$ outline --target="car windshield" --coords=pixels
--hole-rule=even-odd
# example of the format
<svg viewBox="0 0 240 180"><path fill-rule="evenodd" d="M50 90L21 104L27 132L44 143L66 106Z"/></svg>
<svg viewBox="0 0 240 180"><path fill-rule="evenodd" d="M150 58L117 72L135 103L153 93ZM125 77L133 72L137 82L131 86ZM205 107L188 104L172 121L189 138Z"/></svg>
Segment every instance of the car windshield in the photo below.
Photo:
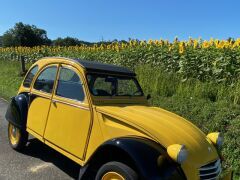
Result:
<svg viewBox="0 0 240 180"><path fill-rule="evenodd" d="M97 74L88 74L87 77L89 88L91 93L95 96L143 96L143 93L141 88L138 82L135 78L136 77L127 77L111 75Z"/></svg>

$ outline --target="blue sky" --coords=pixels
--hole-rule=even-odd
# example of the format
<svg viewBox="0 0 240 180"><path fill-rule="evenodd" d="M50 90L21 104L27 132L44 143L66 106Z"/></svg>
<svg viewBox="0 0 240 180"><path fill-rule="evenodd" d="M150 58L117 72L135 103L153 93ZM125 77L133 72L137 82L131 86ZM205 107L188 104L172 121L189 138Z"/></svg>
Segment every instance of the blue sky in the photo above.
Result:
<svg viewBox="0 0 240 180"><path fill-rule="evenodd" d="M39 1L29 0L0 0L1 7L0 10L0 35L16 23L20 21L27 24L33 24L40 28L47 30L49 38L53 39L59 37L64 37L69 36L78 38L87 41L99 41L103 38L105 40L136 38L139 39L174 39L175 35L182 39L186 39L190 36L194 38L202 37L204 39L208 39L211 37L221 39L225 39L229 37L238 38L240 31L240 1L222 0L159 0L67 0L43 0Z"/></svg>

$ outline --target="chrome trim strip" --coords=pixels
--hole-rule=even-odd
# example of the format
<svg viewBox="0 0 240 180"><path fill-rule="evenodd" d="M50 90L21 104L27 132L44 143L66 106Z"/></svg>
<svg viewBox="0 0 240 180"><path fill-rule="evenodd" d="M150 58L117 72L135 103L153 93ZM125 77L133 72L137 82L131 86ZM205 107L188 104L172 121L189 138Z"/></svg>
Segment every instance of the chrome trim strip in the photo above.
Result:
<svg viewBox="0 0 240 180"><path fill-rule="evenodd" d="M89 107L86 107L79 105L74 104L59 100L55 99L52 99L52 103L56 103L56 102L64 104L75 107L86 110L90 110Z"/></svg>
<svg viewBox="0 0 240 180"><path fill-rule="evenodd" d="M81 101L69 98L68 98L61 96L60 96L56 94L54 94L54 96L65 100L69 100L77 103L81 103L81 105L84 101L86 97L85 95L85 91L84 94L84 99Z"/></svg>
<svg viewBox="0 0 240 180"><path fill-rule="evenodd" d="M200 174L200 177L202 177L216 174L217 176L221 170L221 166L220 166L217 168L218 169L213 172L204 174Z"/></svg>
<svg viewBox="0 0 240 180"><path fill-rule="evenodd" d="M220 159L218 160L217 160L213 166L206 167L202 167L198 170L202 170L201 171L214 169L218 167L220 163Z"/></svg>
<svg viewBox="0 0 240 180"><path fill-rule="evenodd" d="M200 168L205 166L209 166L209 164L214 163L214 164L221 159L216 159L214 160L202 165Z"/></svg>
<svg viewBox="0 0 240 180"><path fill-rule="evenodd" d="M38 97L46 99L51 100L51 98L50 94L49 94L46 93L42 94L38 92L30 92L29 97L35 96Z"/></svg>
<svg viewBox="0 0 240 180"><path fill-rule="evenodd" d="M222 169L221 168L221 162L219 158L217 161L216 159L214 163L214 161L204 165L199 168L199 175L200 179L206 180L210 180L217 179L221 173ZM214 176L210 178L206 178L209 176Z"/></svg>

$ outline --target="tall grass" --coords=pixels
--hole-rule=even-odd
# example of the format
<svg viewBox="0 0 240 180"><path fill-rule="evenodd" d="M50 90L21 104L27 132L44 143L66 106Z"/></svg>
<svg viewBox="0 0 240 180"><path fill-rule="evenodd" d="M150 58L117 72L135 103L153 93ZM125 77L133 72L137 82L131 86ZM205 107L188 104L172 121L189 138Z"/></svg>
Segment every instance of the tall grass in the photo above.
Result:
<svg viewBox="0 0 240 180"><path fill-rule="evenodd" d="M157 96L169 97L170 96L186 97L195 98L206 99L212 102L221 101L226 101L235 105L240 105L240 81L236 81L234 85L230 85L225 83L226 82L219 83L211 81L207 81L203 82L197 79L191 78L187 80L183 80L180 74L176 73L166 72L163 67L154 67L150 65L140 65L142 66L137 66L135 70L138 75L138 78L145 92Z"/></svg>

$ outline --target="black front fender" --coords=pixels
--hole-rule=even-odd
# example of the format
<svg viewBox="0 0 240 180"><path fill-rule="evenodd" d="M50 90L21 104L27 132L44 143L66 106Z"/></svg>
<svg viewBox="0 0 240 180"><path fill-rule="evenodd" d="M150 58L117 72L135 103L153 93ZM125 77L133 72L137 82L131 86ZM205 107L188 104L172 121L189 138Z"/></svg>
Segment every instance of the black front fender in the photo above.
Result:
<svg viewBox="0 0 240 180"><path fill-rule="evenodd" d="M12 98L10 103L7 109L7 111L5 117L7 121L8 121L17 127L21 129L26 129L27 118L28 110L28 99L26 95L25 94L21 94Z"/></svg>
<svg viewBox="0 0 240 180"><path fill-rule="evenodd" d="M141 179L157 180L158 179L185 179L185 176L179 164L173 162L167 154L166 149L159 144L148 139L129 137L125 137L123 138L118 138L110 140L101 145L95 153L92 158L97 154L98 160L96 161L101 161L102 158L108 158L105 156L116 156L109 159L112 160L119 160L125 162L126 158L130 158L139 174ZM160 156L164 159L162 165L159 164L158 159ZM91 159L89 163L91 167ZM117 158L121 156L121 159ZM100 159L98 158L100 154ZM124 154L124 156L121 155Z"/></svg>
<svg viewBox="0 0 240 180"><path fill-rule="evenodd" d="M168 156L165 149L160 145L159 144L148 139L132 138L119 138L106 142L105 144L117 146L123 150L128 153L135 163L138 170L141 175L142 179L156 180L159 179L170 179L174 178L181 179L181 174L180 166L171 160ZM158 159L160 155L164 157L165 159L165 164L161 167L158 166Z"/></svg>

